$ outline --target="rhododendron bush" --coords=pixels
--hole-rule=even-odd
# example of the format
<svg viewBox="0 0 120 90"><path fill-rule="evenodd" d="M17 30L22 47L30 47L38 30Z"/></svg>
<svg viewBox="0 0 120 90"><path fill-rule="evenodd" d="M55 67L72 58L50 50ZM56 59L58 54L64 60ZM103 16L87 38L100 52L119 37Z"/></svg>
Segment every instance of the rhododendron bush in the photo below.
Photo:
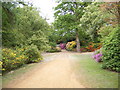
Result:
<svg viewBox="0 0 120 90"><path fill-rule="evenodd" d="M102 60L102 55L103 57L101 50L101 49L97 50L93 53L93 59L97 62L101 62Z"/></svg>
<svg viewBox="0 0 120 90"><path fill-rule="evenodd" d="M65 43L60 43L60 47L61 49L65 49L66 45Z"/></svg>
<svg viewBox="0 0 120 90"><path fill-rule="evenodd" d="M90 42L89 44L88 42L88 46L84 46L80 48L80 51L83 52L91 52L99 49L103 46L102 45L101 43L94 43Z"/></svg>
<svg viewBox="0 0 120 90"><path fill-rule="evenodd" d="M74 41L70 41L72 42L68 42L66 45L66 50L72 51L76 46L76 42Z"/></svg>

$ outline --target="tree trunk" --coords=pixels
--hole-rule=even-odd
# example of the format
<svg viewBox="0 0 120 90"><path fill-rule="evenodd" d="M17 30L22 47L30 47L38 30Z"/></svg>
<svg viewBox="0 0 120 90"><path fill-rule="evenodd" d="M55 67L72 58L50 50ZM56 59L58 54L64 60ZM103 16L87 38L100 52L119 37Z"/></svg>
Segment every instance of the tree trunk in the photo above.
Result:
<svg viewBox="0 0 120 90"><path fill-rule="evenodd" d="M76 39L77 47L76 48L77 52L80 52L80 43L78 35L78 32L76 32Z"/></svg>

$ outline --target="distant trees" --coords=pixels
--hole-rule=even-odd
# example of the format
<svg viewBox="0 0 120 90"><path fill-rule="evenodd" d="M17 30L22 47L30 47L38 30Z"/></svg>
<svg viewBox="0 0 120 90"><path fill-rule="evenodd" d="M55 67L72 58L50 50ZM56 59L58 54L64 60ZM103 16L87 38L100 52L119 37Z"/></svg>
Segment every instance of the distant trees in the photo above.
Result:
<svg viewBox="0 0 120 90"><path fill-rule="evenodd" d="M80 2L64 2L60 3L56 8L55 6L55 19L56 17L55 21L54 26L55 24L55 29L60 32L61 32L61 36L70 38L74 37L73 38L75 37L76 38L77 46L77 52L81 51L80 50L80 46L79 35L80 33L78 32L82 29L79 27L80 21L80 19L84 13L84 8L90 3Z"/></svg>
<svg viewBox="0 0 120 90"><path fill-rule="evenodd" d="M2 11L3 9L2 18L3 22L2 23L2 31L3 37L2 39L4 48L5 47L12 47L24 45L29 45L33 44L37 46L39 48L37 49L44 50L46 46L47 48L48 41L47 37L48 33L48 31L50 28L49 24L39 15L39 11L35 8L30 5L23 4L25 3L23 2L18 2L14 3L8 2L3 2L2 5ZM22 6L21 7L18 5L22 4Z"/></svg>

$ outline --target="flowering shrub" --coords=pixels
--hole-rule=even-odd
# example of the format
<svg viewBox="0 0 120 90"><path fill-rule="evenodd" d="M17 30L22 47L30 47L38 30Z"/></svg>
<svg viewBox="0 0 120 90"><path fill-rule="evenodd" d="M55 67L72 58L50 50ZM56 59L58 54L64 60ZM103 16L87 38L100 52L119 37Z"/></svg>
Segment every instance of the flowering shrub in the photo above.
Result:
<svg viewBox="0 0 120 90"><path fill-rule="evenodd" d="M60 47L61 49L65 49L65 45L66 46L64 43L60 43Z"/></svg>
<svg viewBox="0 0 120 90"><path fill-rule="evenodd" d="M80 48L80 51L83 52L87 52L87 49L83 47L84 48Z"/></svg>
<svg viewBox="0 0 120 90"><path fill-rule="evenodd" d="M93 58L98 62L100 62L102 59L101 60L102 54L100 53L93 56Z"/></svg>
<svg viewBox="0 0 120 90"><path fill-rule="evenodd" d="M42 58L39 52L36 48L37 47L30 46L26 48L19 48L13 49L3 48L2 51L2 62L1 60L0 64L2 64L3 72L5 71L9 71L17 68L23 65L28 63L37 62L41 60L42 60Z"/></svg>
<svg viewBox="0 0 120 90"><path fill-rule="evenodd" d="M92 52L101 48L102 47L101 43L94 43L90 42L88 46L84 47L83 47L79 50L82 52Z"/></svg>
<svg viewBox="0 0 120 90"><path fill-rule="evenodd" d="M68 42L66 45L66 49L71 51L72 50L76 47L76 42L74 41L70 41L72 42Z"/></svg>
<svg viewBox="0 0 120 90"><path fill-rule="evenodd" d="M3 72L5 70L9 71L18 67L22 66L25 62L25 61L28 57L27 58L24 54L20 53L20 51L13 50L11 49L5 48L1 50L3 51L2 54L2 61L3 65L2 63Z"/></svg>
<svg viewBox="0 0 120 90"><path fill-rule="evenodd" d="M93 60L94 58L97 62L101 62L102 60L102 55L103 57L101 50L101 49L97 50L93 53Z"/></svg>

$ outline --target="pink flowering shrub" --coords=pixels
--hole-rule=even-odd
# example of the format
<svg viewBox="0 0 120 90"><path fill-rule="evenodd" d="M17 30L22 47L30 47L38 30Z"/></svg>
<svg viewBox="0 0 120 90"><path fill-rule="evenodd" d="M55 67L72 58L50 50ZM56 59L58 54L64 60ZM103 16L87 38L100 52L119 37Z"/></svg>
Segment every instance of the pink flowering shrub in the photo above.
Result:
<svg viewBox="0 0 120 90"><path fill-rule="evenodd" d="M65 49L66 44L62 43L60 43L60 47L61 49Z"/></svg>
<svg viewBox="0 0 120 90"><path fill-rule="evenodd" d="M102 55L103 57L102 52L102 48L98 50L96 50L93 54L93 60L94 58L96 62L101 62L102 60Z"/></svg>
<svg viewBox="0 0 120 90"><path fill-rule="evenodd" d="M100 58L102 58L102 54L100 52L99 54L93 55L93 59L94 57L95 61L99 62L103 59Z"/></svg>

